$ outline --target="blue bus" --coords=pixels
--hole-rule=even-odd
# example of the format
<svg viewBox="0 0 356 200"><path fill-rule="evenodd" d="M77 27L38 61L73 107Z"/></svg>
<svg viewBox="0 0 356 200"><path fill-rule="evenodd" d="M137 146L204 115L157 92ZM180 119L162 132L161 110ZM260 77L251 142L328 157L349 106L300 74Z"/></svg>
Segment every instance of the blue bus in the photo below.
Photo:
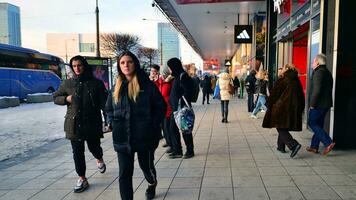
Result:
<svg viewBox="0 0 356 200"><path fill-rule="evenodd" d="M62 76L65 77L64 69L65 71L63 60L52 55L41 53L35 50L13 46L4 44L0 44L0 96L15 96L25 100L28 94L39 93L44 93L48 92L51 93L57 90L61 82Z"/></svg>

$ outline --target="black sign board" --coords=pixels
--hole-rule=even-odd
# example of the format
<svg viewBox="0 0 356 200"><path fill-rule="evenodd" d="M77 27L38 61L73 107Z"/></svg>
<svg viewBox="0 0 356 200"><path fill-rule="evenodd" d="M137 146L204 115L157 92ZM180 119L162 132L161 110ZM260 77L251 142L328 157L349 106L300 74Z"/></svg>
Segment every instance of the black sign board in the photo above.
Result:
<svg viewBox="0 0 356 200"><path fill-rule="evenodd" d="M308 20L309 20L311 8L310 7L310 3L306 3L302 8L295 13L291 19L292 30L293 29L295 29L298 25L302 25L303 24Z"/></svg>
<svg viewBox="0 0 356 200"><path fill-rule="evenodd" d="M225 60L225 64L223 65L227 66L231 66L232 64L231 65L231 60Z"/></svg>
<svg viewBox="0 0 356 200"><path fill-rule="evenodd" d="M320 0L313 0L312 3L312 15L316 15L315 14L320 12Z"/></svg>
<svg viewBox="0 0 356 200"><path fill-rule="evenodd" d="M252 30L252 25L235 25L234 32L234 43L252 43L252 39L253 35Z"/></svg>
<svg viewBox="0 0 356 200"><path fill-rule="evenodd" d="M290 26L290 22L288 19L288 21L283 24L283 25L278 28L277 35L277 40L279 40L283 37L288 35L291 29L290 30L291 24Z"/></svg>

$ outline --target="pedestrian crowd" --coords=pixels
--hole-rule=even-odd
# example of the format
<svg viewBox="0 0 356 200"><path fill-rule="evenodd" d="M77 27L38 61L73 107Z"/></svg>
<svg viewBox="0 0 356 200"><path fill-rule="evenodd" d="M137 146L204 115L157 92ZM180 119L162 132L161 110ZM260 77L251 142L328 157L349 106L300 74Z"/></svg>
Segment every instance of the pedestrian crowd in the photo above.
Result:
<svg viewBox="0 0 356 200"><path fill-rule="evenodd" d="M153 199L156 194L156 188L158 183L154 160L155 150L159 147L159 143L163 138L167 154L169 159L188 159L195 156L192 130L194 126L194 112L191 104L196 101L201 86L202 96L202 104L210 104L210 96L221 101L221 123L228 123L229 101L235 97L243 99L245 89L247 93L247 109L252 119L257 119L260 112L265 114L263 119L262 128L276 128L278 133L277 150L282 153L287 153L286 146L290 151L290 157L295 157L301 148L301 144L291 136L290 131L302 131L305 108L305 93L298 77L298 70L293 64L287 64L278 69L278 76L275 82L269 81L268 72L262 69L258 71L250 70L246 78L236 76L232 78L228 70L223 71L217 76L204 73L202 77L192 76L186 71L178 58L170 58L165 66L151 65L149 76L142 68L136 55L129 51L124 51L117 57L117 69L118 73L112 91L106 91L104 83L93 76L92 69L83 56L76 56L71 59L69 65L74 74L72 78L65 80L54 94L54 103L67 106L64 124L65 137L70 140L76 172L79 177L73 191L79 193L84 191L90 186L86 176L85 143L96 160L96 165L100 173L105 173L107 167L105 163L101 143L103 136L103 120L112 133L113 145L117 155L119 167L119 184L121 200L133 200L133 178L135 154L148 185L145 193L146 199ZM335 144L324 129L324 119L332 105L332 96L333 80L330 72L326 67L326 57L322 54L318 54L313 61L313 68L308 96L308 107L307 124L314 133L310 145L305 150L318 155L320 143L324 144L323 155L327 155L333 148ZM184 154L181 140L182 136L186 148Z"/></svg>

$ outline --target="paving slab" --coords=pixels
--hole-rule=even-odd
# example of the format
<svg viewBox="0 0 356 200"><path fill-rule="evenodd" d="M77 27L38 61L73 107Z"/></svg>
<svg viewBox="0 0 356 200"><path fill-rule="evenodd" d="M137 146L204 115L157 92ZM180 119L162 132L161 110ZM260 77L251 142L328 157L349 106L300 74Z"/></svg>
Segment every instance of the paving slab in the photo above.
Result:
<svg viewBox="0 0 356 200"><path fill-rule="evenodd" d="M230 104L229 123L221 123L220 102L213 100L210 105L194 105L196 116L196 124L193 132L196 156L190 159L169 159L162 146L163 140L155 153L155 162L158 178L157 195L155 199L164 200L199 200L220 199L243 200L326 199L356 199L356 150L343 151L334 150L327 156L307 152L304 148L310 144L312 133L305 129L298 134L292 133L293 137L301 143L303 147L294 159L289 157L290 151L285 154L276 151L276 142L278 134L275 129L263 129L261 125L264 114L259 114L259 119L251 119L246 111L246 99L233 99ZM111 133L106 133L102 143L107 169L106 173L102 174L97 171L94 158L89 151L86 152L87 166L86 174L91 187L85 192L78 194L73 194L73 188L78 178L73 163L70 144L66 141L35 156L7 167L0 166L0 199L26 199L37 200L48 199L52 200L59 199L120 199L118 177L119 168L116 153L113 149ZM144 199L147 184L137 162L135 162L133 185L135 199ZM183 151L185 151L184 141L182 140Z"/></svg>

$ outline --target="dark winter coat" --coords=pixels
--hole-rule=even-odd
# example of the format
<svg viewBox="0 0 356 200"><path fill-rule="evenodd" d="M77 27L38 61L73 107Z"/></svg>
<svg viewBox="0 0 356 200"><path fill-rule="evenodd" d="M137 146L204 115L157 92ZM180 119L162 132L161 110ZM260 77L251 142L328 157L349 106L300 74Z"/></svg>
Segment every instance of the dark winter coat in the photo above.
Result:
<svg viewBox="0 0 356 200"><path fill-rule="evenodd" d="M332 101L332 97L333 79L331 74L325 65L321 65L314 70L312 74L311 81L310 90L309 101L309 105L310 107L319 108L328 108L332 107L333 103Z"/></svg>
<svg viewBox="0 0 356 200"><path fill-rule="evenodd" d="M267 101L267 106L268 108L264 118L262 126L265 128L282 128L287 129L290 131L302 131L302 117L305 105L305 102L303 90L300 80L299 80L297 72L292 70L289 70L284 73L284 77L278 79L273 88L269 97Z"/></svg>
<svg viewBox="0 0 356 200"><path fill-rule="evenodd" d="M233 83L235 88L239 88L240 86L240 82L238 78L236 76L233 80Z"/></svg>
<svg viewBox="0 0 356 200"><path fill-rule="evenodd" d="M166 108L166 104L160 92L153 82L149 80L148 76L143 72L139 72L138 77L140 88L140 93L135 102L128 98L128 82L123 81L120 92L120 98L118 103L114 103L112 92L109 96L106 105L106 111L113 130L112 129L113 142L115 151L120 152L129 152L146 151L156 149L161 136L160 129L160 125L165 116Z"/></svg>
<svg viewBox="0 0 356 200"><path fill-rule="evenodd" d="M62 105L67 105L67 110L64 123L64 130L66 134L66 138L72 140L76 140L80 139L85 140L98 139L103 137L102 128L102 119L101 110L104 110L106 99L106 90L103 82L94 78L91 74L91 69L85 66L83 75L63 81L58 90L53 95L55 104ZM66 101L66 97L72 94L72 103L70 104Z"/></svg>
<svg viewBox="0 0 356 200"><path fill-rule="evenodd" d="M255 76L256 75L251 74L247 76L245 80L245 87L248 94L253 94L255 93L256 81L257 80Z"/></svg>
<svg viewBox="0 0 356 200"><path fill-rule="evenodd" d="M209 76L205 76L203 80L201 82L201 86L204 94L205 93L211 93L211 89L212 87L211 78Z"/></svg>
<svg viewBox="0 0 356 200"><path fill-rule="evenodd" d="M261 94L267 96L268 81L263 79L257 79L256 84L256 88L255 93L257 94Z"/></svg>
<svg viewBox="0 0 356 200"><path fill-rule="evenodd" d="M193 91L192 87L193 85L193 81L191 77L184 71L181 63L178 58L173 58L169 60L168 60L167 64L170 69L171 69L172 73L172 74L175 78L173 82L173 85L171 90L169 102L173 112L178 110L178 106L180 99L181 101L181 105L185 105L185 104L184 100L181 100L184 94L184 96L188 102L188 103L191 107L191 99L193 95Z"/></svg>

